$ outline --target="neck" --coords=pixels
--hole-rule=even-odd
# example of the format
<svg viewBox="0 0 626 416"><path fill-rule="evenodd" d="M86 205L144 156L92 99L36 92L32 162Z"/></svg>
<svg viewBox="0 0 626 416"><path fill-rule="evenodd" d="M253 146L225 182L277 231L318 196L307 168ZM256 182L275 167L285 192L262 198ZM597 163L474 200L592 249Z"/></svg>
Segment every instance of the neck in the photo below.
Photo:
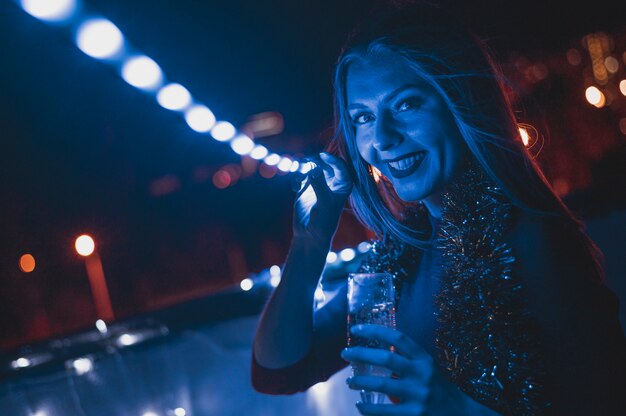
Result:
<svg viewBox="0 0 626 416"><path fill-rule="evenodd" d="M431 217L431 223L438 223L441 218L442 204L442 200L440 195L436 195L432 194L434 195L430 195L424 199L422 201L427 209L430 217Z"/></svg>

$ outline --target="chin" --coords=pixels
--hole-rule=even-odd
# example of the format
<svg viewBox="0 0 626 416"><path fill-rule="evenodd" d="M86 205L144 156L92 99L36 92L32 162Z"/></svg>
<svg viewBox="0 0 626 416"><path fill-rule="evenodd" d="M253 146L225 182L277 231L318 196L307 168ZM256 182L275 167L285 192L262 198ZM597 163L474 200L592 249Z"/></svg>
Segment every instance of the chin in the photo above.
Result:
<svg viewBox="0 0 626 416"><path fill-rule="evenodd" d="M402 190L398 191L396 188L396 192L399 198L405 202L412 203L416 203L426 198L430 195L430 192L426 192L422 190Z"/></svg>

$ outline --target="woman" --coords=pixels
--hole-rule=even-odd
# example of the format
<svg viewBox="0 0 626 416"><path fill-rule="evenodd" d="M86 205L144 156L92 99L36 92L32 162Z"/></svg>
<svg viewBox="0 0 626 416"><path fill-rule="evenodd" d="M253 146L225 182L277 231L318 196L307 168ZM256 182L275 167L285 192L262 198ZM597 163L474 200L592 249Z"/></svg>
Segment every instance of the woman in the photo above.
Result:
<svg viewBox="0 0 626 416"><path fill-rule="evenodd" d="M252 376L256 390L276 394L293 394L329 377L350 362L365 362L390 368L393 378L357 376L348 379L349 388L379 391L390 395L394 404L356 404L362 414L380 415L465 414L558 415L625 414L626 378L625 341L617 319L617 299L603 284L597 251L572 215L553 192L519 138L517 123L502 87L502 80L481 43L450 16L430 6L392 12L366 24L350 39L336 66L337 156L323 152L297 197L294 214L294 235L281 280L262 314L254 344ZM345 292L313 313L313 296L347 196L358 218L380 237L361 270L393 272L398 288L396 331L371 324L356 328L353 333L394 345L393 351L360 347L346 348Z"/></svg>

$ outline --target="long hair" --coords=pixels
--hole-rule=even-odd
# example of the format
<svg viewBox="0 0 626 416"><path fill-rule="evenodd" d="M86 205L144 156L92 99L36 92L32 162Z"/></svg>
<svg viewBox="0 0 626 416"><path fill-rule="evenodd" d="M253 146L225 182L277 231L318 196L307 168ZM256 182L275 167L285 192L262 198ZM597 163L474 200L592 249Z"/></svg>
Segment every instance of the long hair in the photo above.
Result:
<svg viewBox="0 0 626 416"><path fill-rule="evenodd" d="M585 244L595 253L594 245L582 232L581 225L552 190L546 179L520 138L519 127L504 88L506 81L486 45L453 16L436 7L422 5L388 11L365 23L351 35L338 60L335 72L335 109L336 135L333 145L346 161L356 182L350 200L357 218L380 237L390 234L413 246L427 248L434 238L427 222L421 221L419 227L407 225L397 213L397 206L403 202L390 189L385 180L375 181L370 167L360 156L355 141L355 133L346 108L346 78L350 64L356 60L367 60L382 52L390 52L404 59L416 73L433 87L447 104L459 131L476 163L491 180L500 187L512 204L521 209L561 218L581 232Z"/></svg>

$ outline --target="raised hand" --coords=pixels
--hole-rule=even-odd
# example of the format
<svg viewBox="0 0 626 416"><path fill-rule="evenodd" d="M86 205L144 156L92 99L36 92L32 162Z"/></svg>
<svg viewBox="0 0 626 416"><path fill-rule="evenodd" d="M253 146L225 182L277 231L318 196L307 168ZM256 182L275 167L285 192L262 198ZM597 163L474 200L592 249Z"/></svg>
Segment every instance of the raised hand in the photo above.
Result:
<svg viewBox="0 0 626 416"><path fill-rule="evenodd" d="M324 242L330 242L336 230L343 206L352 189L352 182L346 164L342 159L327 153L321 153L319 159L315 160L317 166L309 172L302 184L295 201L293 226L294 230L294 237Z"/></svg>
<svg viewBox="0 0 626 416"><path fill-rule="evenodd" d="M414 416L426 414L428 403L431 399L433 377L436 372L432 358L417 344L408 336L397 330L377 325L366 324L354 326L351 330L355 336L379 341L381 345L393 345L393 351L382 349L359 347L346 348L341 354L346 361L370 364L387 368L394 374L394 378L374 376L358 376L350 377L347 381L350 389L375 391L387 394L397 400L399 404L375 404L357 403L357 407L362 415L410 415Z"/></svg>

